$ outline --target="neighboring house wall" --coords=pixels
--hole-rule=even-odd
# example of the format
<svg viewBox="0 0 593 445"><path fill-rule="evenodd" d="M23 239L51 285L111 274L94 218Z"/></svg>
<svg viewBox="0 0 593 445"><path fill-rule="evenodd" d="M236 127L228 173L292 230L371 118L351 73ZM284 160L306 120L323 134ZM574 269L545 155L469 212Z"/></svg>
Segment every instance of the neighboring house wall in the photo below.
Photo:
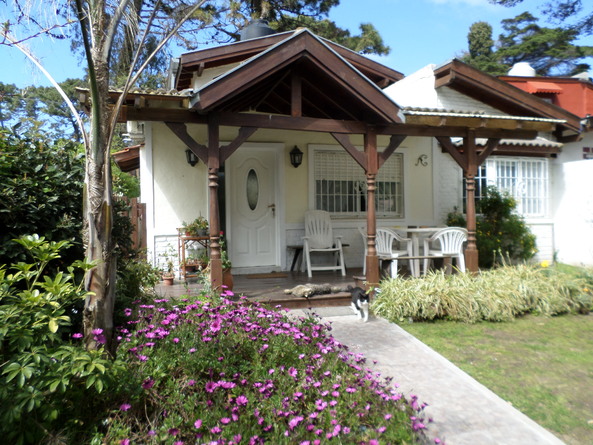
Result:
<svg viewBox="0 0 593 445"><path fill-rule="evenodd" d="M553 206L552 210L555 226L554 238L556 259L561 262L578 265L593 265L593 160L583 160L583 147L593 147L593 134L585 132L583 140L566 145L553 164Z"/></svg>

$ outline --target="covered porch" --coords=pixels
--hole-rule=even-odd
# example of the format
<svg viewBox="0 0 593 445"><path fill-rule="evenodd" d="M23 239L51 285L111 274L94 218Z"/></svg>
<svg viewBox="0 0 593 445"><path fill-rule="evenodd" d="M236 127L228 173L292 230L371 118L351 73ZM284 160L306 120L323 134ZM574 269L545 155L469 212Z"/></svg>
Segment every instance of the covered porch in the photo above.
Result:
<svg viewBox="0 0 593 445"><path fill-rule="evenodd" d="M308 278L306 272L294 271L239 275L233 277L234 286L233 291L236 297L244 296L250 300L266 303L274 306L279 305L287 309L341 306L350 305L351 293L344 291L315 295L308 298L300 297L285 293L284 289L292 289L297 286L310 283L315 284L330 284L330 286L345 289L349 286L354 287L360 283L354 278L362 276L362 269L350 268L345 276L333 271L324 271L316 272L312 278ZM157 295L167 298L178 298L185 295L197 295L202 289L202 285L196 280L190 280L187 284L177 280L173 286L157 285L156 290Z"/></svg>
<svg viewBox="0 0 593 445"><path fill-rule="evenodd" d="M381 89L400 80L401 74L317 37L305 29L281 35L237 43L221 48L200 51L182 56L178 89L192 87L193 91L186 94L161 95L136 92L128 95L122 111L121 121L164 122L170 135L174 135L207 166L207 196L209 205L211 281L220 284L222 276L220 236L221 214L218 191L221 166L236 152L262 134L299 132L311 134L311 139L322 133L330 135L364 172L366 196L365 224L367 232L366 282L372 285L379 282L380 274L375 242L377 222L375 205L376 181L379 170L408 137L436 138L462 169L466 180L468 246L466 252L466 261L469 271L477 271L477 250L475 242L474 178L478 167L503 138L532 139L541 131L548 132L555 130L559 120L534 117L490 116L479 113L459 113L437 110L403 109L386 95ZM221 143L221 130L233 135L229 143ZM450 141L451 137L463 138L462 147L454 146ZM486 148L476 146L476 138L487 139ZM208 69L220 74L208 81ZM379 151L378 138L382 138L384 149ZM207 77L201 82L190 83L201 76ZM191 129L202 128L199 136ZM225 65L229 71L220 72ZM350 281L353 285L352 274L349 270Z"/></svg>

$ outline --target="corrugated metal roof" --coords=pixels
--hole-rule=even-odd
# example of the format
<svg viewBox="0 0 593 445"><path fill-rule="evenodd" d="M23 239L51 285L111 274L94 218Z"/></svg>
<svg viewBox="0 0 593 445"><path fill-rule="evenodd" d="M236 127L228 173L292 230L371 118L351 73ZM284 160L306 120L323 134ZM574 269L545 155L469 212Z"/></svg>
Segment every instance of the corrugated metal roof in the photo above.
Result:
<svg viewBox="0 0 593 445"><path fill-rule="evenodd" d="M539 122L560 123L564 123L566 120L557 119L543 118L522 116L498 115L487 114L482 111L471 111L463 110L465 111L452 110L438 109L420 108L408 107L403 109L404 115L417 116L431 116L454 117L479 118L486 119L506 119Z"/></svg>
<svg viewBox="0 0 593 445"><path fill-rule="evenodd" d="M515 146L538 147L555 148L559 148L564 147L562 143L551 141L545 138L541 137L537 137L531 140L511 139L501 139L498 145L511 145ZM489 140L485 138L476 138L475 143L479 146L485 146ZM457 146L461 146L463 143L463 138L451 138L452 143Z"/></svg>

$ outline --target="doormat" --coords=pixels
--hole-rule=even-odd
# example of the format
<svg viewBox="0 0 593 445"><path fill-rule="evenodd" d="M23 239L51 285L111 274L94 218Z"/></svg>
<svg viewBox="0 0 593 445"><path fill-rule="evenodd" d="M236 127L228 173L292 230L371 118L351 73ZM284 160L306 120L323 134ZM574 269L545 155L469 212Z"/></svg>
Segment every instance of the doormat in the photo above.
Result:
<svg viewBox="0 0 593 445"><path fill-rule="evenodd" d="M252 279L273 278L287 278L288 274L286 273L274 272L271 273L253 274L246 275L247 278Z"/></svg>

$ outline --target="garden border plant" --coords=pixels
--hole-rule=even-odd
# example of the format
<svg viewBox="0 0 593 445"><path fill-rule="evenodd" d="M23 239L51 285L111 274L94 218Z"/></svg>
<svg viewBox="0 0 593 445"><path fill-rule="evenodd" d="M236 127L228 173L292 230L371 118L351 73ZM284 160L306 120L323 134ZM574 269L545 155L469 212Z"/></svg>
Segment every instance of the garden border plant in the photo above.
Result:
<svg viewBox="0 0 593 445"><path fill-rule="evenodd" d="M376 373L364 367L365 359L359 354L351 353L329 335L330 327L313 317L292 318L287 315L241 298L237 301L226 300L229 293L220 299L204 296L176 301L160 300L128 309L130 330L122 329L119 354L125 355L131 372L120 383L116 407L106 421L107 431L97 430L91 443L196 443L287 443L318 444L330 441L354 443L413 443L423 436L425 426L421 417L423 406L414 398L407 400Z"/></svg>
<svg viewBox="0 0 593 445"><path fill-rule="evenodd" d="M507 265L494 269L482 271L476 275L461 273L448 276L441 271L431 272L425 277L418 279L392 279L383 281L371 308L378 315L396 323L407 319L418 320L428 320L445 319L473 323L481 320L492 321L512 321L515 317L528 313L547 315L554 315L572 312L584 312L593 308L593 272L576 273L560 267L548 267L544 262L544 267L540 265Z"/></svg>

